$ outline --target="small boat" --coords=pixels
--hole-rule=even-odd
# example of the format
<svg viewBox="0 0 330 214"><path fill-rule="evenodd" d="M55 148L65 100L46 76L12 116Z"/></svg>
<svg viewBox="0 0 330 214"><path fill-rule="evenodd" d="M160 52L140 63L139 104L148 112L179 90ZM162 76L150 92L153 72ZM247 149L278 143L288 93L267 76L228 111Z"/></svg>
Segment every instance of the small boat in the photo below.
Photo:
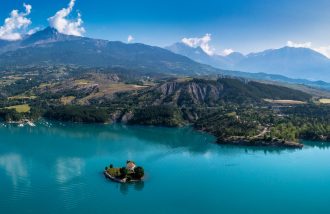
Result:
<svg viewBox="0 0 330 214"><path fill-rule="evenodd" d="M27 124L32 127L35 127L36 126L33 122L29 121L28 120Z"/></svg>
<svg viewBox="0 0 330 214"><path fill-rule="evenodd" d="M21 123L17 126L20 127L24 127L24 125L25 124Z"/></svg>

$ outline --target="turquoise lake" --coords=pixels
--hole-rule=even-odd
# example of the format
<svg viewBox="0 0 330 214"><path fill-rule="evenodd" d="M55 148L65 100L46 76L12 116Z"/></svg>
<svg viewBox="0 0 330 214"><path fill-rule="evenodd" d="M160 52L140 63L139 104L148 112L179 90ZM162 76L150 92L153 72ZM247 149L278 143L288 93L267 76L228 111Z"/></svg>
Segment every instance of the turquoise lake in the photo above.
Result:
<svg viewBox="0 0 330 214"><path fill-rule="evenodd" d="M215 145L213 136L194 131L190 128L163 128L115 125L52 124L44 122L35 127L0 126L0 212L5 214L20 213L42 214L47 213L131 213L249 213L253 214L292 213L330 213L329 197L330 193L330 144L305 142L305 149L288 150L226 146ZM147 174L144 182L133 184L118 184L105 179L102 173L104 167L111 163L118 167L124 165L127 160L133 160L144 167Z"/></svg>

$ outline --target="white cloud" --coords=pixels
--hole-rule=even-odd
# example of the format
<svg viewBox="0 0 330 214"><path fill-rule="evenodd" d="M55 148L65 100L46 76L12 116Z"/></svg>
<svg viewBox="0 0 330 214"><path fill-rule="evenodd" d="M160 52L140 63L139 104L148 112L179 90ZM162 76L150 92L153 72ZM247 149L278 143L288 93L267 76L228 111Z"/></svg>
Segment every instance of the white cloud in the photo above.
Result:
<svg viewBox="0 0 330 214"><path fill-rule="evenodd" d="M133 41L134 41L135 38L131 35L129 35L127 39L127 42L130 43Z"/></svg>
<svg viewBox="0 0 330 214"><path fill-rule="evenodd" d="M27 35L31 35L35 33L40 30L42 29L39 27L35 27L37 28L30 29L27 33Z"/></svg>
<svg viewBox="0 0 330 214"><path fill-rule="evenodd" d="M56 29L61 33L69 35L82 36L85 32L85 30L83 26L83 21L80 13L78 13L77 18L73 20L68 19L68 17L71 13L75 4L75 0L70 0L70 2L67 8L64 8L60 10L52 17L48 19L50 26Z"/></svg>
<svg viewBox="0 0 330 214"><path fill-rule="evenodd" d="M0 27L0 39L13 41L16 40L20 40L22 37L23 32L22 31L32 24L31 20L29 18L25 18L31 13L32 7L32 6L27 4L23 4L24 8L25 8L25 12L19 12L18 10L14 10L10 13L10 17L6 18L4 22L4 25Z"/></svg>
<svg viewBox="0 0 330 214"><path fill-rule="evenodd" d="M329 58L330 58L330 44L329 46L313 47L312 42L299 43L291 42L293 41L288 41L287 44L288 47L301 48L308 48L320 53Z"/></svg>
<svg viewBox="0 0 330 214"><path fill-rule="evenodd" d="M310 48L312 47L312 43L310 42L300 43L296 43L292 41L288 41L287 44L288 47L301 48Z"/></svg>
<svg viewBox="0 0 330 214"><path fill-rule="evenodd" d="M226 56L227 56L234 52L234 50L232 49L226 49L223 51L223 55Z"/></svg>
<svg viewBox="0 0 330 214"><path fill-rule="evenodd" d="M214 55L215 49L211 47L209 43L211 42L211 34L204 34L206 35L200 38L183 38L182 41L185 44L191 47L195 47L193 48L199 47L206 53L209 55Z"/></svg>
<svg viewBox="0 0 330 214"><path fill-rule="evenodd" d="M315 52L316 51L324 55L329 58L330 58L330 46L322 46L324 47L314 48Z"/></svg>

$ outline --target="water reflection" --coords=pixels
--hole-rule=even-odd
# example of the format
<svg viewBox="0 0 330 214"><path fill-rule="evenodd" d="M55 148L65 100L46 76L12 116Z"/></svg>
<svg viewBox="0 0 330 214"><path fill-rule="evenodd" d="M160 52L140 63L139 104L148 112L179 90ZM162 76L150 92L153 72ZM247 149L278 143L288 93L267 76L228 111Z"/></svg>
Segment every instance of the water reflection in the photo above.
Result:
<svg viewBox="0 0 330 214"><path fill-rule="evenodd" d="M124 195L128 195L130 191L142 191L144 188L144 181L139 181L141 182L129 183L122 183L118 184L120 193L122 193Z"/></svg>
<svg viewBox="0 0 330 214"><path fill-rule="evenodd" d="M12 181L9 185L3 186L1 184L1 194L7 194L6 197L11 200L15 201L29 197L31 193L30 188L31 190L31 180L26 163L24 161L20 155L16 154L9 154L0 156L0 176L2 176L1 170L4 170L6 176L0 178L0 180L7 178Z"/></svg>
<svg viewBox="0 0 330 214"><path fill-rule="evenodd" d="M53 122L52 127L54 134L67 137L70 136L76 138L83 138L81 139L92 138L102 140L107 140L115 142L124 141L126 136L134 137L147 144L163 146L173 149L181 149L192 154L204 154L206 157L215 151L221 150L221 154L225 150L230 150L230 152L236 152L241 153L243 149L245 153L263 152L265 155L270 154L280 154L283 152L294 152L302 149L298 148L263 147L257 147L251 146L247 147L243 146L219 145L215 143L215 137L199 132L197 132L191 128L187 127L183 128L174 128L134 126L129 126L120 124L112 125L94 125L62 123ZM325 144L307 142L307 146L315 146L319 148L326 148L330 147L330 144L324 143ZM127 145L136 151L135 145ZM236 147L238 149L231 150Z"/></svg>
<svg viewBox="0 0 330 214"><path fill-rule="evenodd" d="M59 158L56 162L55 168L56 173L55 177L58 187L63 206L66 210L70 210L80 206L78 205L88 197L85 192L86 192L86 187L84 182L82 182L84 174L85 166L85 161L80 158Z"/></svg>
<svg viewBox="0 0 330 214"><path fill-rule="evenodd" d="M66 156L66 150L63 152L63 139L71 142L64 145L68 151L74 151L78 144L85 144L80 149L75 151L78 157L90 154L92 150L96 153L103 149L104 143L111 142L112 152L121 151L123 147L130 149L135 152L145 150L145 145L165 147L172 149L183 149L196 154L204 153L208 151L208 143L215 141L214 137L201 133L196 132L190 128L166 128L146 127L136 126L114 125L93 125L83 124L57 123L55 122L50 125L38 124L38 127L34 128L26 127L22 128L14 127L8 127L6 128L12 136L18 135L25 133L33 140L40 141L39 135L44 137L47 142L43 148L43 145L36 147L37 150L48 150L51 145L53 151L61 151L62 156ZM134 144L130 143L135 140ZM141 143L145 144L141 147ZM50 141L52 144L48 145Z"/></svg>
<svg viewBox="0 0 330 214"><path fill-rule="evenodd" d="M62 159L64 158L59 158L56 163L56 177L57 181L61 183L65 183L70 181L76 177L77 177L81 176L85 166L85 162L82 159L78 158L68 158Z"/></svg>
<svg viewBox="0 0 330 214"><path fill-rule="evenodd" d="M244 153L248 154L261 153L265 155L272 154L292 153L300 149L273 148L269 147L245 147L226 145L219 145L215 143L215 138L206 134L197 132L190 128L164 128L135 126L115 125L94 125L51 122L43 121L34 128L27 127L21 128L14 127L0 128L10 132L13 136L25 133L33 140L38 141L40 140L39 136L43 136L46 145L38 145L35 149L40 153L50 158L52 155L47 152L50 146L56 155L52 158L57 158L58 152L63 157L71 158L72 156L76 157L83 158L96 154L103 154L120 152L125 148L127 154L131 155L139 151L146 152L146 146L153 147L164 147L169 149L159 149L166 152L154 157L155 159L167 156L169 153L182 152L188 152L192 155L204 155L205 158L209 158L212 155L234 155ZM312 143L308 142L307 146L314 146L327 149L329 148L329 144ZM109 146L109 150L104 150L105 143ZM71 142L62 143L63 139ZM16 149L21 149L20 147L26 145L19 145ZM63 147L68 148L63 151ZM79 146L79 150L75 149Z"/></svg>
<svg viewBox="0 0 330 214"><path fill-rule="evenodd" d="M326 142L310 141L305 141L303 142L306 148L317 148L327 150L330 148L330 142Z"/></svg>
<svg viewBox="0 0 330 214"><path fill-rule="evenodd" d="M21 156L17 154L10 154L6 155L0 156L0 168L3 168L8 176L12 179L12 185L15 187L17 187L20 179L23 178L26 180L27 176L28 178L28 173L27 168L23 161L22 160Z"/></svg>

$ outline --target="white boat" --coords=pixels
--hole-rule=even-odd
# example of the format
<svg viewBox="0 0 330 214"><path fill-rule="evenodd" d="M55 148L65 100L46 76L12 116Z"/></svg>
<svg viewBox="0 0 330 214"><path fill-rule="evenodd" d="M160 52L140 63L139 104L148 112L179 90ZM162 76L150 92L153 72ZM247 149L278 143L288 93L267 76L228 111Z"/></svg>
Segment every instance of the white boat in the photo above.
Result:
<svg viewBox="0 0 330 214"><path fill-rule="evenodd" d="M28 121L27 124L32 127L35 127L36 125L30 121Z"/></svg>

